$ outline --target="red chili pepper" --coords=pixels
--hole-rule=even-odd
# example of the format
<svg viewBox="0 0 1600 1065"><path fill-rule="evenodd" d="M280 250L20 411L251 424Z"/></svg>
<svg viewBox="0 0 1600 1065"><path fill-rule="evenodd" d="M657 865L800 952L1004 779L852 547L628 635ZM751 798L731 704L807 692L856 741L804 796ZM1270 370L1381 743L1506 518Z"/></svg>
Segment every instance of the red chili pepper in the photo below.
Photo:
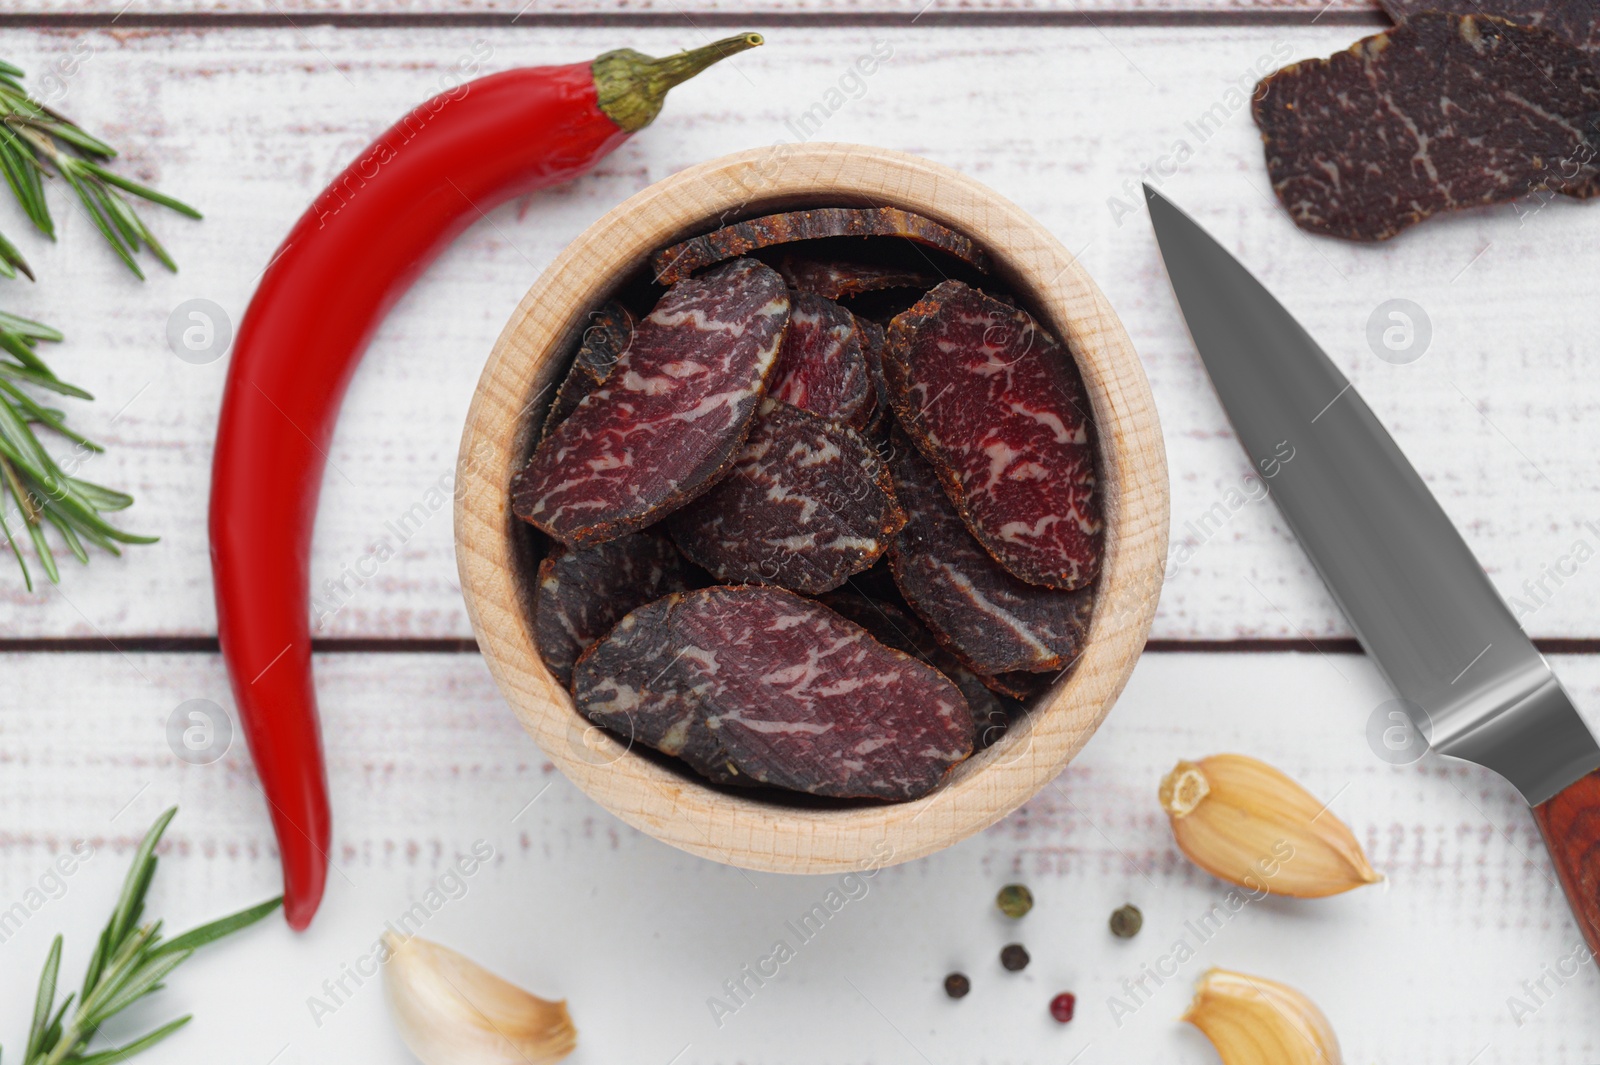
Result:
<svg viewBox="0 0 1600 1065"><path fill-rule="evenodd" d="M466 83L427 101L382 135L313 202L270 262L238 331L221 411L213 465L210 534L221 649L277 837L285 880L285 915L295 929L307 927L324 893L331 828L311 668L309 557L315 510L337 413L352 372L379 322L434 256L483 213L511 197L578 177L655 118L669 89L719 60L762 42L753 33L657 60L628 49L608 53L589 63L513 70Z"/></svg>

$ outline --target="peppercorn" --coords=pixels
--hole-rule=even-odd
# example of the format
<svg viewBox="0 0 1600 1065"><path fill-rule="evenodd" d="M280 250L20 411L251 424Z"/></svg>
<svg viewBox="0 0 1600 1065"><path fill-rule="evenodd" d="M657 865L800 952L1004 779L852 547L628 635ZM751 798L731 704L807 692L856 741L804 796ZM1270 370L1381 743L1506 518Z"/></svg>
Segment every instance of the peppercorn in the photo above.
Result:
<svg viewBox="0 0 1600 1065"><path fill-rule="evenodd" d="M1006 970L1014 972L1023 970L1030 963L1030 956L1024 947L1019 944L1009 944L1003 948L1000 954L1000 960L1002 965Z"/></svg>
<svg viewBox="0 0 1600 1065"><path fill-rule="evenodd" d="M996 898L997 907L1007 916L1014 919L1020 918L1029 912L1033 905L1033 897L1028 887L1018 884L1012 884L1002 888Z"/></svg>
<svg viewBox="0 0 1600 1065"><path fill-rule="evenodd" d="M1135 906L1131 904L1126 904L1112 913L1109 922L1112 933L1118 938L1131 939L1139 933L1142 927L1143 919L1142 912Z"/></svg>
<svg viewBox="0 0 1600 1065"><path fill-rule="evenodd" d="M945 977L944 988L948 996L953 999L959 999L965 997L970 992L970 982L967 976L959 972L954 972Z"/></svg>
<svg viewBox="0 0 1600 1065"><path fill-rule="evenodd" d="M1075 1009L1075 995L1069 992L1064 992L1054 996L1049 1005L1049 1009L1053 1018L1060 1023L1065 1024L1073 1020Z"/></svg>

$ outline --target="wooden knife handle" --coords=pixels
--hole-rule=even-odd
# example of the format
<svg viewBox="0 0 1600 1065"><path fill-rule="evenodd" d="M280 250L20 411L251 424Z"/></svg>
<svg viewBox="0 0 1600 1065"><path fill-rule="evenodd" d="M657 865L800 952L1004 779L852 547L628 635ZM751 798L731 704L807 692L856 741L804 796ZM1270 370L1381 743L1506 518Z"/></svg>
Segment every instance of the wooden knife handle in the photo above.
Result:
<svg viewBox="0 0 1600 1065"><path fill-rule="evenodd" d="M1561 883L1591 951L1600 957L1600 770L1579 780L1548 801L1534 808L1534 813L1554 862Z"/></svg>

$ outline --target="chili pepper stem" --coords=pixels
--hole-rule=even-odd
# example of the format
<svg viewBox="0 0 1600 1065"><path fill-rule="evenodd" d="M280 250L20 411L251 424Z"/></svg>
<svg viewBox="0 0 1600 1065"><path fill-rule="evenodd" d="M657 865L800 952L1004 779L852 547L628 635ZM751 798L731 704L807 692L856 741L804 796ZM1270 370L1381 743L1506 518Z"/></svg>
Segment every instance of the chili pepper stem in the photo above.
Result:
<svg viewBox="0 0 1600 1065"><path fill-rule="evenodd" d="M605 53L594 60L591 67L601 110L624 131L634 133L650 124L661 111L667 91L723 59L763 44L762 35L751 32L723 39L701 47L660 58L648 56L631 49L621 49Z"/></svg>

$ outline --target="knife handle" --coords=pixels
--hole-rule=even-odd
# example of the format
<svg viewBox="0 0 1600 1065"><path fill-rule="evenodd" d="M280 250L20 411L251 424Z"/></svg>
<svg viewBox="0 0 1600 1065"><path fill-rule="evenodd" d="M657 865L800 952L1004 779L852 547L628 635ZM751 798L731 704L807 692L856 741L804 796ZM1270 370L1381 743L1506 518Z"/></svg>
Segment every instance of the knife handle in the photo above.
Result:
<svg viewBox="0 0 1600 1065"><path fill-rule="evenodd" d="M1546 802L1534 808L1534 814L1555 864L1556 871L1591 952L1600 956L1600 770L1579 780Z"/></svg>

